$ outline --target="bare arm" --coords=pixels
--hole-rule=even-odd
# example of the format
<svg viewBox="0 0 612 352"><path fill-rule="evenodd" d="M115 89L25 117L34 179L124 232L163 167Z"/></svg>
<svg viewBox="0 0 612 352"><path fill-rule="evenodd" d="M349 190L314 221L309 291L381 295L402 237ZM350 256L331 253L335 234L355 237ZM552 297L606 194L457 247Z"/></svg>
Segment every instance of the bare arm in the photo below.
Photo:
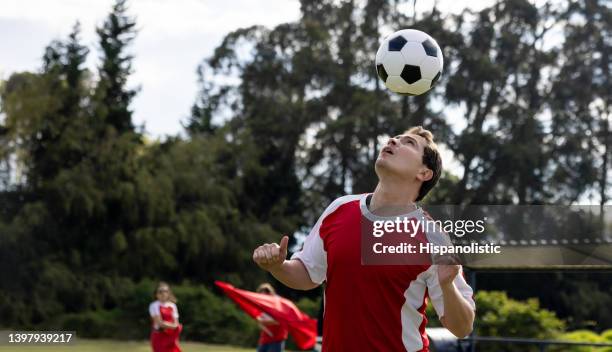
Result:
<svg viewBox="0 0 612 352"><path fill-rule="evenodd" d="M287 253L288 237L284 236L281 240L280 245L275 243L262 245L256 249L253 254L253 260L263 269L268 271L278 280L285 285L291 288L301 290L309 290L319 286L311 280L307 270L302 262L296 259L286 260Z"/></svg>
<svg viewBox="0 0 612 352"><path fill-rule="evenodd" d="M151 318L160 328L165 329L169 328L172 329L176 329L178 326L178 321L172 322L167 322L162 320L161 317L156 315L157 316L152 316Z"/></svg>
<svg viewBox="0 0 612 352"><path fill-rule="evenodd" d="M275 278L287 286L294 289L301 290L308 290L316 288L319 285L311 281L310 277L302 261L296 259L291 260L285 260L280 266L272 268L270 272Z"/></svg>
<svg viewBox="0 0 612 352"><path fill-rule="evenodd" d="M460 338L464 337L470 334L473 329L473 324L475 317L475 313L473 309L466 299L461 294L453 282L453 280L459 272L460 265L442 265L438 267L438 275L443 295L444 307L444 316L440 318L443 326L456 336Z"/></svg>
<svg viewBox="0 0 612 352"><path fill-rule="evenodd" d="M257 317L257 321L262 324L267 325L278 325L278 322L271 317L266 314L261 314Z"/></svg>

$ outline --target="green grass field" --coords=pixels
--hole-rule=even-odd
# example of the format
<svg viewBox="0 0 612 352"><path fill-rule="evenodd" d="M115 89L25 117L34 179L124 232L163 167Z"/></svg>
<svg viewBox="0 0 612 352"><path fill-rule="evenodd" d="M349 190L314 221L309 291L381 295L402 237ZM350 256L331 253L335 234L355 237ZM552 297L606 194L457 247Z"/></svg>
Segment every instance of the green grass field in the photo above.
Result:
<svg viewBox="0 0 612 352"><path fill-rule="evenodd" d="M74 345L54 346L46 345L38 346L26 345L0 346L0 352L56 352L60 351L75 352L151 352L149 341L135 342L123 342L107 340L78 340ZM252 352L256 349L248 349L236 347L204 344L200 343L182 342L181 345L183 352Z"/></svg>

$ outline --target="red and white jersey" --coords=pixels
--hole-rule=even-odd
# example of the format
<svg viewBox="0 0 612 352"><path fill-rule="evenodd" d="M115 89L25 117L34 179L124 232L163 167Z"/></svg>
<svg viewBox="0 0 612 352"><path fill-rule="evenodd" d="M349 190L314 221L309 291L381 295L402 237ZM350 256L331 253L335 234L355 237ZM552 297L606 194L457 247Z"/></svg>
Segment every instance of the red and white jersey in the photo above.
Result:
<svg viewBox="0 0 612 352"><path fill-rule="evenodd" d="M325 210L305 240L302 250L291 257L303 262L313 282L320 284L326 280L323 333L323 351L339 352L344 351L410 351L428 351L429 342L425 332L426 319L425 312L427 296L431 300L439 317L444 316L444 303L435 265L361 265L361 222L394 219L398 217L380 217L370 212L366 204L367 194L345 196L337 199ZM453 283L474 309L473 292L460 272ZM399 217L426 216L421 208Z"/></svg>
<svg viewBox="0 0 612 352"><path fill-rule="evenodd" d="M149 314L151 317L158 316L165 321L173 321L179 318L178 308L177 308L176 304L170 301L164 302L157 300L149 304ZM158 324L154 323L153 326L154 329L159 329Z"/></svg>

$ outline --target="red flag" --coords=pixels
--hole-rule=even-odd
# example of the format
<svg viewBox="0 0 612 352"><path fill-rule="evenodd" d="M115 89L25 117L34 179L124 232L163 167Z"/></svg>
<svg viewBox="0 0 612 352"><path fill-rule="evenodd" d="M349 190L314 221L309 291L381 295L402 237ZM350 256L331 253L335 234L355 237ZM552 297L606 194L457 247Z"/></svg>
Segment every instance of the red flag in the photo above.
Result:
<svg viewBox="0 0 612 352"><path fill-rule="evenodd" d="M238 289L227 283L219 281L215 281L216 285L223 290L226 295L234 301L249 315L256 319L263 312L268 314L280 324L285 325L299 349L310 349L314 347L316 342L317 330L316 319L311 318L306 314L301 311L289 300L278 296L274 296Z"/></svg>

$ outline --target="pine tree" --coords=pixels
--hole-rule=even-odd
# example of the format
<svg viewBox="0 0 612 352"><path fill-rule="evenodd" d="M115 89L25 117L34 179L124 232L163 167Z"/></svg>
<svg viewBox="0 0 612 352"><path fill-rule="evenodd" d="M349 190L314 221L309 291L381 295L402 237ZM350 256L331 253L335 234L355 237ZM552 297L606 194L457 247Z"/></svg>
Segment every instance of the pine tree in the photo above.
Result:
<svg viewBox="0 0 612 352"><path fill-rule="evenodd" d="M99 39L99 45L102 52L99 70L99 80L96 92L96 99L98 103L96 107L96 113L99 123L111 126L120 134L133 131L132 112L129 107L133 98L136 94L137 90L126 88L128 78L132 71L132 55L128 53L128 48L136 36L135 21L127 13L127 0L117 0L110 13L101 27L97 28L97 32Z"/></svg>
<svg viewBox="0 0 612 352"><path fill-rule="evenodd" d="M20 162L27 176L27 182L30 189L39 190L59 173L61 169L75 165L83 157L84 139L86 120L80 105L88 94L86 78L87 74L84 64L88 51L79 41L80 28L77 22L66 42L54 41L46 48L43 58L43 66L40 74L21 73L13 75L7 82L3 100L6 117L7 130L17 145ZM28 101L21 105L19 101Z"/></svg>

